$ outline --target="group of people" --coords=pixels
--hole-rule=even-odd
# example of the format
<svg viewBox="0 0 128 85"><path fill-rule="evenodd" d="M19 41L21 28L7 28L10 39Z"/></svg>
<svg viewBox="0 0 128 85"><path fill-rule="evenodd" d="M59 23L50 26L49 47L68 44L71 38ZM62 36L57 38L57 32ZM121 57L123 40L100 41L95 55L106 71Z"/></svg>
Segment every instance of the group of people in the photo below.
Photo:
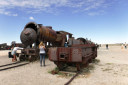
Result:
<svg viewBox="0 0 128 85"><path fill-rule="evenodd" d="M125 42L126 43L121 45L121 49L125 48L126 50L127 48L127 43ZM106 44L106 49L108 49L108 44Z"/></svg>
<svg viewBox="0 0 128 85"><path fill-rule="evenodd" d="M43 43L42 41L39 45L39 48L40 52L39 50L40 60L40 65L42 68L42 60L43 62L43 66L45 66L45 53L46 55L45 49L46 49L44 44ZM17 50L22 49L24 48L18 47L16 46L15 48L13 45L11 55L13 55L12 62L13 62L17 61L16 52Z"/></svg>
<svg viewBox="0 0 128 85"><path fill-rule="evenodd" d="M127 43L125 41L125 44L122 44L121 49L123 49L123 46L126 50L127 48Z"/></svg>

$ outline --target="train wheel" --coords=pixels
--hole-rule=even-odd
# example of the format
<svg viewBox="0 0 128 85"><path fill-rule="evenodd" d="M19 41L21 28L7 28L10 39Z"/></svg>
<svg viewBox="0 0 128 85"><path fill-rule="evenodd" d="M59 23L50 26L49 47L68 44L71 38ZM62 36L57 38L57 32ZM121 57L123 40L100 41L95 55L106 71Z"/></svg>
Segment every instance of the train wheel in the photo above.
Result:
<svg viewBox="0 0 128 85"><path fill-rule="evenodd" d="M86 68L89 64L89 61L87 61L85 65Z"/></svg>
<svg viewBox="0 0 128 85"><path fill-rule="evenodd" d="M28 58L29 61L31 62L35 60L35 56L30 55Z"/></svg>
<svg viewBox="0 0 128 85"><path fill-rule="evenodd" d="M60 62L54 62L57 66L59 69L59 70L63 70L64 68L64 64Z"/></svg>
<svg viewBox="0 0 128 85"><path fill-rule="evenodd" d="M19 60L21 61L25 61L25 56L24 55L20 55Z"/></svg>
<svg viewBox="0 0 128 85"><path fill-rule="evenodd" d="M94 54L93 58L94 60L97 56L97 54Z"/></svg>
<svg viewBox="0 0 128 85"><path fill-rule="evenodd" d="M89 59L89 63L93 62L92 61L92 59Z"/></svg>
<svg viewBox="0 0 128 85"><path fill-rule="evenodd" d="M80 71L81 67L81 64L80 63L76 63L77 71Z"/></svg>

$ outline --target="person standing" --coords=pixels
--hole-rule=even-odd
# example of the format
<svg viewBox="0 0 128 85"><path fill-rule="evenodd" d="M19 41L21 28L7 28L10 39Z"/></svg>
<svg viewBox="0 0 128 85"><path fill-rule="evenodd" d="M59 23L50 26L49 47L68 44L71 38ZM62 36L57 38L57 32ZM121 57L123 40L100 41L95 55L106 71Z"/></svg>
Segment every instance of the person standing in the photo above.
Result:
<svg viewBox="0 0 128 85"><path fill-rule="evenodd" d="M124 45L122 43L121 48L122 50L124 46Z"/></svg>
<svg viewBox="0 0 128 85"><path fill-rule="evenodd" d="M68 47L67 42L65 42L64 47Z"/></svg>
<svg viewBox="0 0 128 85"><path fill-rule="evenodd" d="M39 51L40 57L40 65L42 68L42 61L43 59L43 64L45 67L45 49L46 49L44 44L43 43L42 41L39 45L40 53Z"/></svg>
<svg viewBox="0 0 128 85"><path fill-rule="evenodd" d="M108 44L106 44L106 49L108 49Z"/></svg>
<svg viewBox="0 0 128 85"><path fill-rule="evenodd" d="M125 41L125 49L127 49L127 43Z"/></svg>
<svg viewBox="0 0 128 85"><path fill-rule="evenodd" d="M12 52L11 53L13 56L12 60L13 62L17 61L16 55L16 51L24 48L18 47L12 47Z"/></svg>

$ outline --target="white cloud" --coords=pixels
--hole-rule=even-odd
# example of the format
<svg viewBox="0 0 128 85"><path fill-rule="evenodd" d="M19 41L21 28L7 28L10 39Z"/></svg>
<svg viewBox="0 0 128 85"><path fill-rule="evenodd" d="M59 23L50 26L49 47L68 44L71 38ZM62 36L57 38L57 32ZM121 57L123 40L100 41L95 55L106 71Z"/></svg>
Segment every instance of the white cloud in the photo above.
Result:
<svg viewBox="0 0 128 85"><path fill-rule="evenodd" d="M112 1L110 2L107 1L109 0L0 0L0 7L0 14L3 14L11 16L18 16L17 12L16 14L14 10L16 9L16 10L24 12L25 9L25 12L30 13L36 13L43 12L54 13L57 11L55 10L60 11L59 8L64 7L69 8L73 8L73 11L84 12L92 10L98 10L102 9L102 11L105 7L106 9ZM1 10L5 10L3 11L1 11ZM12 10L13 8L13 12Z"/></svg>
<svg viewBox="0 0 128 85"><path fill-rule="evenodd" d="M5 9L0 9L0 14L2 14L10 16L17 16L19 15L15 13L15 14L8 11L3 10Z"/></svg>
<svg viewBox="0 0 128 85"><path fill-rule="evenodd" d="M104 4L104 0L98 0L100 1L96 1L89 4L84 10L88 10L95 9L100 7Z"/></svg>
<svg viewBox="0 0 128 85"><path fill-rule="evenodd" d="M101 11L89 12L88 15L91 16L100 15L104 15L105 13L105 11L103 10L99 10Z"/></svg>
<svg viewBox="0 0 128 85"><path fill-rule="evenodd" d="M18 14L14 14L11 16L18 16Z"/></svg>
<svg viewBox="0 0 128 85"><path fill-rule="evenodd" d="M34 17L29 17L30 20L34 20Z"/></svg>
<svg viewBox="0 0 128 85"><path fill-rule="evenodd" d="M87 14L91 16L99 15L99 12L92 12L90 13Z"/></svg>

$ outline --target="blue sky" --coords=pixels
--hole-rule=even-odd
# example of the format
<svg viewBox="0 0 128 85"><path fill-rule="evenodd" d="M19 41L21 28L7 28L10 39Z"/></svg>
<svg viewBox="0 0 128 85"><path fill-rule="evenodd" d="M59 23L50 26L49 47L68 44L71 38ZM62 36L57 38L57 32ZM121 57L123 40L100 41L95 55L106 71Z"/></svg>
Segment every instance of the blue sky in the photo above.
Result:
<svg viewBox="0 0 128 85"><path fill-rule="evenodd" d="M69 32L73 34L73 36L77 38L80 37L88 38L97 43L122 43L127 42L128 44L128 0L0 0L0 43L6 43L10 44L13 41L17 41L15 42L20 43L20 34L22 31L24 27L28 22L33 21L39 24L43 24L45 26L52 26L54 30L58 31L61 30Z"/></svg>

